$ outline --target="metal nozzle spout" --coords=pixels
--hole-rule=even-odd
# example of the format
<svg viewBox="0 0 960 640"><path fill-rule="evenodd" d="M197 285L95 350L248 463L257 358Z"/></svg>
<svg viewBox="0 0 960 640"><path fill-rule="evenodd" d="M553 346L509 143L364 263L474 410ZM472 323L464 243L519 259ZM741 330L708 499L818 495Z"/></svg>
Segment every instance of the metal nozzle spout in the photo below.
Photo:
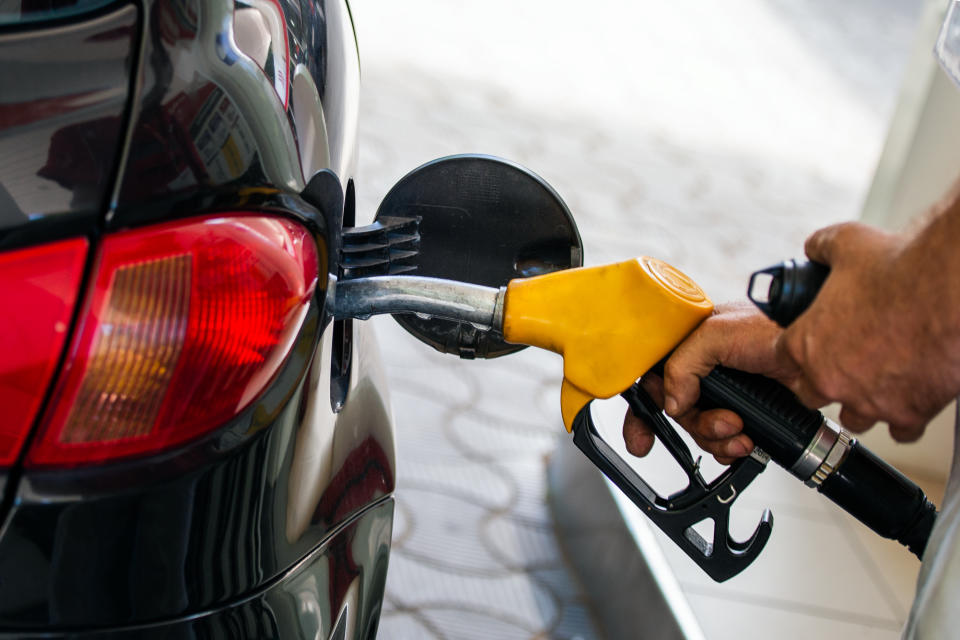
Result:
<svg viewBox="0 0 960 640"><path fill-rule="evenodd" d="M503 303L506 287L496 288L437 278L401 275L397 276L378 276L346 280L335 285L333 295L333 316L338 319L349 318L365 319L374 315L390 313L413 313L469 323L481 329L492 329L501 333L503 324Z"/></svg>

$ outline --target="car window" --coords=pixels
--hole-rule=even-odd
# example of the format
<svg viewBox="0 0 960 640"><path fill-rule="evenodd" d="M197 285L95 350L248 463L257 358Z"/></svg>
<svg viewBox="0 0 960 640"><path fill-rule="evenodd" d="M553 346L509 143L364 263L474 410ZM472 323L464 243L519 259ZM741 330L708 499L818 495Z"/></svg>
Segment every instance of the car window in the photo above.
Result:
<svg viewBox="0 0 960 640"><path fill-rule="evenodd" d="M114 0L0 0L0 26L21 23L42 21L69 16L94 10L106 5Z"/></svg>

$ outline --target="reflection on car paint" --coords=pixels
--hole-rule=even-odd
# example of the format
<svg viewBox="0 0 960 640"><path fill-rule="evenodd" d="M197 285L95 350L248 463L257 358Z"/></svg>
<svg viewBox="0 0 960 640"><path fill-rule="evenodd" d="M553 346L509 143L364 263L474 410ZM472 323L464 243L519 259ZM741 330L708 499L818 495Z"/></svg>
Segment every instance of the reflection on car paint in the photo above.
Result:
<svg viewBox="0 0 960 640"><path fill-rule="evenodd" d="M286 21L283 10L278 0L239 0L235 2L234 21L234 36L237 47L254 61L272 83L279 99L285 109L288 103L290 58L287 37Z"/></svg>
<svg viewBox="0 0 960 640"><path fill-rule="evenodd" d="M185 94L180 94L171 102L170 111L180 126L186 128L192 151L195 156L200 174L197 178L219 184L230 182L244 174L253 160L255 149L250 128L230 98L218 87L209 83L203 90L198 91L191 96L195 100L203 100L199 106Z"/></svg>
<svg viewBox="0 0 960 640"><path fill-rule="evenodd" d="M45 30L34 38L24 39L14 32L0 35L0 60L15 60L16 64L0 64L0 239L4 229L20 225L27 221L64 213L97 215L106 200L109 182L120 143L121 116L126 103L128 82L136 27L137 9L127 6L105 16L76 25L66 25ZM48 54L52 48L70 51L69 60L50 61Z"/></svg>
<svg viewBox="0 0 960 640"><path fill-rule="evenodd" d="M310 530L328 530L369 503L393 491L395 485L393 429L387 399L382 391L385 387L385 375L376 358L366 357L367 361L357 363L348 396L350 400L339 414L330 414L329 399L319 393L308 396L303 411L302 425L298 432L289 474L288 502L286 508L286 539L293 544ZM309 375L308 387L318 389L328 388L330 381L330 359L333 329L328 325ZM356 335L358 356L376 349L370 327L360 326ZM345 425L365 425L362 433L353 433L335 428L338 423Z"/></svg>
<svg viewBox="0 0 960 640"><path fill-rule="evenodd" d="M299 192L304 184L294 136L283 104L278 100L274 87L257 64L236 46L232 32L234 4L225 0L196 3L197 17L182 9L179 0L158 0L150 6L149 15L164 26L162 38L148 40L145 49L145 81L140 91L141 108L133 129L133 143L123 172L119 200L120 209L154 193L172 197L196 187L253 186L271 185ZM142 181L139 169L177 166L179 171L166 170L159 180ZM224 137L220 128L224 122L217 115L237 124L232 136ZM243 121L243 113L258 113L257 124ZM161 144L143 146L136 141L152 139ZM183 174L191 167L193 178Z"/></svg>

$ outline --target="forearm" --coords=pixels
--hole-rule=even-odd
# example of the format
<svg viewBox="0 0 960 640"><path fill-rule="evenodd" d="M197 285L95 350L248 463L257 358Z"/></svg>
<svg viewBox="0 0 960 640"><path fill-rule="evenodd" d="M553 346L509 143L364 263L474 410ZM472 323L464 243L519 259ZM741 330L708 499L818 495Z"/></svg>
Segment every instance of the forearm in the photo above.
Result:
<svg viewBox="0 0 960 640"><path fill-rule="evenodd" d="M906 282L891 292L897 297L889 302L903 313L921 315L925 331L931 340L951 356L951 360L960 361L960 179L946 195L931 208L921 224L905 233L905 243L895 261L895 268L906 271Z"/></svg>

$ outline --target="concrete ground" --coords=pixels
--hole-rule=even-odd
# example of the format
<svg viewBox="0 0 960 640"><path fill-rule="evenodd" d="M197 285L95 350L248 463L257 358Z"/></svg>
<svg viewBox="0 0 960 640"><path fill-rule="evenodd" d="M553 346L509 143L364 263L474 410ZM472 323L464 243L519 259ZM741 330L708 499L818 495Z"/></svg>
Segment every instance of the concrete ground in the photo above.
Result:
<svg viewBox="0 0 960 640"><path fill-rule="evenodd" d="M581 225L587 265L647 254L666 260L690 274L718 301L741 297L750 271L802 253L803 238L819 226L856 217L881 147L920 4L909 0L734 0L722 3L597 1L590 4L541 0L469 2L353 0L362 61L361 163L357 187L359 216L371 216L389 187L409 170L435 157L466 151L496 154L528 166L556 187ZM589 613L592 604L566 569L544 504L544 459L556 446L570 446L559 419L560 358L530 350L500 361L466 362L432 353L387 319L377 320L398 425L399 509L381 638L599 638ZM917 564L903 553L876 546L832 508L792 481L781 471L769 469L755 501L772 500L778 519L769 551L746 574L720 586L704 580L687 561L664 548L707 638L764 638L773 627L781 638L829 637L896 638L907 609ZM816 562L826 562L832 579L810 574Z"/></svg>

